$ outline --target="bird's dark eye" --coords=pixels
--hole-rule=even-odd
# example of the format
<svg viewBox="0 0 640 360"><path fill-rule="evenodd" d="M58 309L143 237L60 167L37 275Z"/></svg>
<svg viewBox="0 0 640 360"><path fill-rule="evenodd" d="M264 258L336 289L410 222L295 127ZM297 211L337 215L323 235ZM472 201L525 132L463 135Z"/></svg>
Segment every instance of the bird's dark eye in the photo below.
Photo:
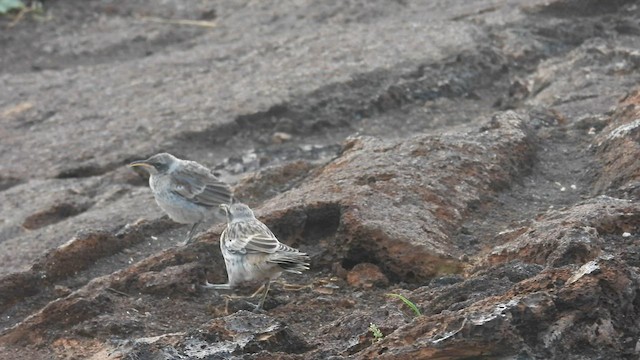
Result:
<svg viewBox="0 0 640 360"><path fill-rule="evenodd" d="M168 169L168 165L164 163L160 162L154 162L150 164L155 167L158 171L165 171Z"/></svg>

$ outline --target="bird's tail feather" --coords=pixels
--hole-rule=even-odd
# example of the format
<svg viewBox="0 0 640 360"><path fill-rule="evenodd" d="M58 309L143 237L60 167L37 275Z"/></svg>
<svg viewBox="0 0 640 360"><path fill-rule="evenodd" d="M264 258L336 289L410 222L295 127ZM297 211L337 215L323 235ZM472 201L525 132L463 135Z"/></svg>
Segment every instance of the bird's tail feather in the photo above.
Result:
<svg viewBox="0 0 640 360"><path fill-rule="evenodd" d="M306 253L296 252L291 253L284 253L278 254L267 261L278 265L285 271L299 274L303 271L309 269L309 257Z"/></svg>

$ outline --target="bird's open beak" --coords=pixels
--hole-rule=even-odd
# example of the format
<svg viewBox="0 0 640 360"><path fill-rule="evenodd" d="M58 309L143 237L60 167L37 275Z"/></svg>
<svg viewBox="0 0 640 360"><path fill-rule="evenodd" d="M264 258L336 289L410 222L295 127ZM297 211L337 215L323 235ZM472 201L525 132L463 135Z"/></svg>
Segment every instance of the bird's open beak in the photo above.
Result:
<svg viewBox="0 0 640 360"><path fill-rule="evenodd" d="M127 165L130 167L154 167L145 161L141 160L139 161L134 161Z"/></svg>

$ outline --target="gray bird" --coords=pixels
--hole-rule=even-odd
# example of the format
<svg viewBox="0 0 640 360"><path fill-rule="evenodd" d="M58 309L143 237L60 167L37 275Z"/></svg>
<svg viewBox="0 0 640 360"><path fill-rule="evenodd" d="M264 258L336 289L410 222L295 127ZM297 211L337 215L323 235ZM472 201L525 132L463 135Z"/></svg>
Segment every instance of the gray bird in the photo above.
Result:
<svg viewBox="0 0 640 360"><path fill-rule="evenodd" d="M159 153L147 159L130 163L130 167L142 167L150 173L149 184L158 205L173 221L184 224L193 224L187 238L186 243L190 242L194 232L200 223L213 213L219 211L220 204L228 204L232 202L232 192L229 186L214 176L210 170L197 162L179 159L169 153Z"/></svg>
<svg viewBox="0 0 640 360"><path fill-rule="evenodd" d="M225 204L219 206L227 213L227 226L221 235L220 242L221 251L224 258L229 281L225 284L211 284L207 282L204 287L216 289L230 289L243 284L262 283L265 289L261 299L256 308L261 309L268 293L271 282L280 276L282 272L299 273L309 268L309 258L307 254L279 242L275 236L267 226L256 218L253 212L247 205L240 203L235 203L229 206Z"/></svg>

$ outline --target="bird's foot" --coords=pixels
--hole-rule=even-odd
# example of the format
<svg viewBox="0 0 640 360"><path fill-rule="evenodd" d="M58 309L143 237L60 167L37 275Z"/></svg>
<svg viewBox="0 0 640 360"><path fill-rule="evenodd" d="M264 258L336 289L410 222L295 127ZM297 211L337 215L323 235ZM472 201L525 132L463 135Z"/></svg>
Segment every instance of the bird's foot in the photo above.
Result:
<svg viewBox="0 0 640 360"><path fill-rule="evenodd" d="M206 289L225 290L230 290L231 288L230 284L212 284L207 281L206 280L204 285L201 285L201 288Z"/></svg>
<svg viewBox="0 0 640 360"><path fill-rule="evenodd" d="M245 303L251 307L252 309L251 311L258 314L266 314L266 312L261 303L257 304L255 304L251 302L245 300Z"/></svg>

